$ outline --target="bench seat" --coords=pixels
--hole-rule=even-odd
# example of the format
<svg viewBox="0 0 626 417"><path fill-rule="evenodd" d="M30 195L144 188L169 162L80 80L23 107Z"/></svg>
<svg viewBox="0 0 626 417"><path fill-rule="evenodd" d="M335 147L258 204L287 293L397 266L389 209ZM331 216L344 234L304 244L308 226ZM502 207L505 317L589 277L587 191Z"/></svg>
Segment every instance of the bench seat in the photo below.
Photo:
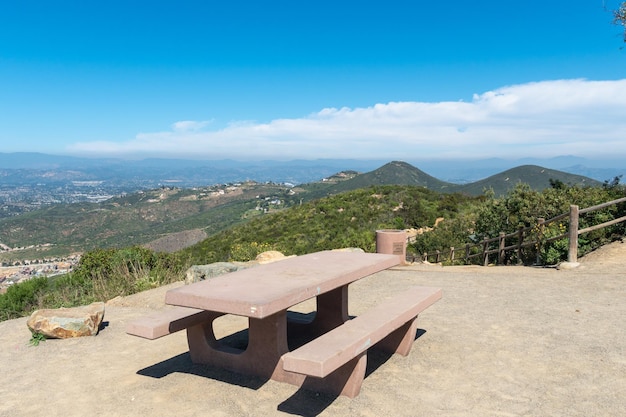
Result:
<svg viewBox="0 0 626 417"><path fill-rule="evenodd" d="M126 333L152 340L180 331L201 323L209 321L215 318L216 313L209 311L192 308L182 307L173 307L152 315L140 318L133 321L128 324L126 329Z"/></svg>
<svg viewBox="0 0 626 417"><path fill-rule="evenodd" d="M310 382L302 385L306 388L319 389L326 391L339 391L344 395L351 397L358 395L365 374L367 349L374 346L391 353L397 353L407 356L416 337L418 314L440 299L442 295L441 289L429 287L413 287L392 298L381 303L375 307L295 350L282 355L283 370L313 377Z"/></svg>

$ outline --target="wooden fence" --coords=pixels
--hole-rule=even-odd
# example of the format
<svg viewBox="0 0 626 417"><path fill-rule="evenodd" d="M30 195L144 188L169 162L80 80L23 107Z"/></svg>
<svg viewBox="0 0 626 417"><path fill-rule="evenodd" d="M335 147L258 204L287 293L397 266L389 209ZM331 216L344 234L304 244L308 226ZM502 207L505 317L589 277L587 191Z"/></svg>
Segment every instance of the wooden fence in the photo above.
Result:
<svg viewBox="0 0 626 417"><path fill-rule="evenodd" d="M467 265L471 259L481 257L481 263L486 267L493 256L497 255L497 264L502 265L506 263L507 253L514 252L519 264L523 258L523 251L525 247L535 246L539 255L541 245L567 237L569 241L568 250L568 262L576 262L578 255L578 236L622 222L626 221L626 216L585 228L579 230L579 219L580 215L598 210L621 203L626 201L626 197L580 210L577 205L570 205L569 213L564 213L548 220L539 218L536 225L529 227L520 227L516 232L508 234L501 232L498 237L486 238L481 242L473 244L466 244L464 248L456 248L452 247L448 250L440 251L438 250L434 253L424 253L421 258L425 261L433 261L437 263L448 260L453 261L463 259ZM567 232L547 238L543 238L543 232L547 226L569 217ZM539 239L529 239L538 235ZM497 249L492 246L497 242ZM507 246L510 241L515 242Z"/></svg>

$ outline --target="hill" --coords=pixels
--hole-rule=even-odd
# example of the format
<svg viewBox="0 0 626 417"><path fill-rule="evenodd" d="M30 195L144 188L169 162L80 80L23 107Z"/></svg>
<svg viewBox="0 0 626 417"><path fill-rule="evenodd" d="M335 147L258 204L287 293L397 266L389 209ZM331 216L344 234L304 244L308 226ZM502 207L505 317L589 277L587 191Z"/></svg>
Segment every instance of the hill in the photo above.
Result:
<svg viewBox="0 0 626 417"><path fill-rule="evenodd" d="M0 257L4 262L19 259L40 259L66 255L95 248L120 247L145 244L178 232L193 231L189 236L177 237L155 243L160 247L172 248L172 241L193 242L255 216L282 206L290 194L290 189L282 185L249 182L239 184L187 189L167 187L120 196L98 203L84 203L52 205L42 209L0 220L0 243L17 250L0 253Z"/></svg>
<svg viewBox="0 0 626 417"><path fill-rule="evenodd" d="M401 229L417 226L432 226L440 215L450 219L476 198L454 194L442 194L425 188L406 185L374 185L303 203L270 215L255 218L248 222L218 233L184 250L181 257L197 264L210 263L229 259L240 260L254 259L256 252L267 250L277 250L289 255L298 255L323 250L346 247L358 247L372 253L375 249L375 230L380 229L397 228ZM240 252L243 259L238 259Z"/></svg>
<svg viewBox="0 0 626 417"><path fill-rule="evenodd" d="M302 186L317 198L326 195L330 195L375 185L407 185L416 186L443 193L462 193L474 196L483 195L486 190L492 189L496 196L504 195L519 183L528 183L532 189L540 191L551 186L551 180L571 186L602 186L600 182L584 176L572 174L535 165L526 165L513 168L469 184L456 184L440 180L405 162L399 161L393 161L371 172L355 175L348 179L321 187Z"/></svg>
<svg viewBox="0 0 626 417"><path fill-rule="evenodd" d="M444 192L454 185L440 180L427 174L419 169L405 162L399 161L393 161L373 171L356 176L353 178L335 185L332 189L333 192L339 192L362 188L374 185L410 185L422 187L435 191Z"/></svg>
<svg viewBox="0 0 626 417"><path fill-rule="evenodd" d="M570 186L589 186L594 187L603 185L600 182L584 176L572 174L535 165L525 165L513 168L472 183L460 186L453 187L454 191L462 192L471 195L479 195L483 194L485 190L492 189L497 197L505 194L512 189L519 183L526 183L533 189L539 191L551 187L551 181L561 182L562 184Z"/></svg>
<svg viewBox="0 0 626 417"><path fill-rule="evenodd" d="M367 187L375 185L407 185L416 186L439 192L449 192L454 189L456 185L438 179L405 162L399 161L392 161L371 172L347 175L343 175L343 180L339 181L327 182L322 186L318 183L305 185L301 187L308 192L310 198L319 198L326 195L332 195Z"/></svg>
<svg viewBox="0 0 626 417"><path fill-rule="evenodd" d="M164 187L120 196L96 203L57 204L9 218L0 219L0 243L19 250L0 253L0 260L5 261L40 259L98 248L144 245L157 250L174 251L255 217L324 197L375 186L398 185L417 187L435 194L441 200L441 194L461 193L472 196L482 195L485 189L491 189L500 196L520 182L526 182L533 188L539 190L549 187L552 179L566 184L601 185L596 180L530 165L512 169L471 184L459 185L439 180L405 162L393 161L371 172L343 171L320 181L296 187L270 183L249 182L219 186L186 188ZM350 207L347 201L344 210Z"/></svg>

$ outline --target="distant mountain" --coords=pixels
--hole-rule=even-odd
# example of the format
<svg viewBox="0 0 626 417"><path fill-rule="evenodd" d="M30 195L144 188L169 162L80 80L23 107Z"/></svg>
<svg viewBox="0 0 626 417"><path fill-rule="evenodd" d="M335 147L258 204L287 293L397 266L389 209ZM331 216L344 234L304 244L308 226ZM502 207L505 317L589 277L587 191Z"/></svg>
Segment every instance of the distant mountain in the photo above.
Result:
<svg viewBox="0 0 626 417"><path fill-rule="evenodd" d="M291 183L297 185L319 180L340 171L351 170L361 172L369 172L383 166L388 160L327 159L278 161L274 160L248 161L228 160L205 160L154 158L130 160L117 158L92 158L36 153L0 153L0 185L22 185L31 183L46 184L52 179L71 175L74 181L104 181L123 188L127 182L138 190L175 182L180 186L202 186L249 180L261 182ZM572 156L561 156L552 158L535 158L513 159L491 158L477 160L461 159L405 159L407 163L445 182L463 184L480 180L520 165L537 165L574 174L587 176L600 181L610 180L619 175L626 175L626 161L622 159L608 160L595 160Z"/></svg>
<svg viewBox="0 0 626 417"><path fill-rule="evenodd" d="M550 180L559 181L566 185L575 186L599 186L603 183L584 176L572 174L535 165L525 165L507 170L491 176L485 179L458 187L454 190L472 195L480 195L487 189L493 189L496 196L504 195L519 183L528 183L533 190L542 190L551 186Z"/></svg>
<svg viewBox="0 0 626 417"><path fill-rule="evenodd" d="M455 185L438 179L405 162L399 161L392 161L373 171L357 175L350 179L338 183L328 188L327 191L332 194L368 187L374 185L408 185L424 187L435 191L446 192Z"/></svg>
<svg viewBox="0 0 626 417"><path fill-rule="evenodd" d="M316 181L342 170L368 171L381 165L386 161L332 160L328 159L281 161L258 161L167 159L152 158L137 160L86 158L36 153L0 153L0 186L14 186L45 185L54 182L55 186L62 186L63 181L70 186L72 181L101 181L105 187L109 184L115 185L116 191L122 188L126 191L130 188L136 190L153 188L163 185L175 184L182 187L206 186L251 180L261 182L300 184Z"/></svg>
<svg viewBox="0 0 626 417"><path fill-rule="evenodd" d="M32 169L36 170L45 169L55 169L69 167L78 168L81 164L81 158L77 158L69 156L60 156L31 152L18 152L16 153L0 153L0 169Z"/></svg>
<svg viewBox="0 0 626 417"><path fill-rule="evenodd" d="M534 165L525 165L510 169L484 179L467 184L456 184L440 180L405 162L393 161L373 171L357 175L350 179L317 190L317 197L363 188L373 185L407 185L418 186L445 193L461 192L470 195L482 195L486 189L492 189L496 196L504 195L516 185L521 182L529 184L534 190L542 190L551 186L550 180L559 181L566 185L593 186L599 186L603 183L590 178Z"/></svg>
<svg viewBox="0 0 626 417"><path fill-rule="evenodd" d="M492 158L472 160L468 159L408 159L407 162L442 180L459 184L465 184L478 181L512 168L525 165L535 165L572 174L586 176L601 182L622 175L626 178L626 160L617 158L612 160L597 160L571 156L559 156L551 158L530 158L512 159Z"/></svg>

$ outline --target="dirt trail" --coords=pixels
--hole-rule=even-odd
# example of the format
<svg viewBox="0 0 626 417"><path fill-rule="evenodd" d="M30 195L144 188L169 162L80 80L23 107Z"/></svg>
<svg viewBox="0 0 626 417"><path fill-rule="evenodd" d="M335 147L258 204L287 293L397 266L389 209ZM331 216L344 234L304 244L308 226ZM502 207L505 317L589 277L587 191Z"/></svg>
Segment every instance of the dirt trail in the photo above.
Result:
<svg viewBox="0 0 626 417"><path fill-rule="evenodd" d="M573 270L557 270L553 268L409 265L375 274L350 286L350 314L356 314L414 284L443 287L444 297L420 316L421 334L408 357L369 355L369 372L359 396L353 400L320 395L277 382L260 380L192 364L189 359L184 331L152 342L124 334L127 321L163 307L164 287L107 303L106 326L97 337L48 341L31 348L25 318L0 323L0 416L155 416L265 416L270 415L341 416L626 416L626 333L623 326L626 315L626 242L610 244L581 260L581 266ZM245 321L226 316L217 325L217 333L225 334L245 328ZM311 311L311 303L298 306L301 311Z"/></svg>

